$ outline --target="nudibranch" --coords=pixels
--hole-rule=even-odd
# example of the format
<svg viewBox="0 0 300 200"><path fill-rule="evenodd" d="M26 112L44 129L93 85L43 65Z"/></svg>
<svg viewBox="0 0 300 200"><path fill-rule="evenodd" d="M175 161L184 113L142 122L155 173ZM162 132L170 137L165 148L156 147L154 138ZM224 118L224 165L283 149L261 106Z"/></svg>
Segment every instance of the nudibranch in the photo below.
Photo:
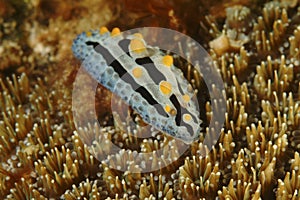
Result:
<svg viewBox="0 0 300 200"><path fill-rule="evenodd" d="M111 32L104 26L98 30L84 32L77 36L73 43L72 48L74 54L82 63L86 71L97 81L112 92L117 95L135 110L142 118L146 122L155 128L183 141L188 144L196 140L200 133L201 127L201 123L198 105L193 88L185 78L182 71L173 64L173 56L167 54L158 48L146 44L142 34L136 33L129 35L122 34L118 28L114 28Z"/></svg>

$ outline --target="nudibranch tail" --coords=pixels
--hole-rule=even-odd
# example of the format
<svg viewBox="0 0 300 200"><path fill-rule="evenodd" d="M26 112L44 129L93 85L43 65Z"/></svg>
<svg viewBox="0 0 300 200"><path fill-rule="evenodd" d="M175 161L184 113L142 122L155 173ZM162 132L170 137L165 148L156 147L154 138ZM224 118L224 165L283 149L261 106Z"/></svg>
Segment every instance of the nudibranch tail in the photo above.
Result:
<svg viewBox="0 0 300 200"><path fill-rule="evenodd" d="M72 49L75 56L83 62L83 66L91 76L108 89L119 96L137 112L140 114L144 121L152 125L156 128L174 137L182 140L186 143L190 143L197 139L201 129L201 121L199 117L199 109L197 100L190 84L184 77L182 71L178 68L174 66L173 56L167 54L155 47L148 45L145 41L142 34L136 33L129 35L122 34L118 28L114 28L110 33L105 26L97 30L85 32L79 35L73 42Z"/></svg>

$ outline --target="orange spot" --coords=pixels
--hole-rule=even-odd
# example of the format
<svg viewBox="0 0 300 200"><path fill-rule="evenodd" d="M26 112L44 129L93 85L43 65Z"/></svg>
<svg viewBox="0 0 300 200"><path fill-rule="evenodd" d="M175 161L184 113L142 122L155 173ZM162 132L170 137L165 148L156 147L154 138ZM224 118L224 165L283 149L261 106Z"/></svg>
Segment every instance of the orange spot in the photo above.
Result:
<svg viewBox="0 0 300 200"><path fill-rule="evenodd" d="M192 118L190 114L184 114L183 117L186 122L190 121Z"/></svg>
<svg viewBox="0 0 300 200"><path fill-rule="evenodd" d="M171 107L170 105L166 105L165 107L165 111L173 116L176 115L176 110Z"/></svg>
<svg viewBox="0 0 300 200"><path fill-rule="evenodd" d="M133 34L136 38L143 39L143 37L141 33L135 33Z"/></svg>
<svg viewBox="0 0 300 200"><path fill-rule="evenodd" d="M136 78L140 78L143 74L143 72L141 68L139 67L135 67L132 71L134 77Z"/></svg>
<svg viewBox="0 0 300 200"><path fill-rule="evenodd" d="M164 56L162 60L163 64L169 67L173 64L173 57L169 55L165 55L167 56Z"/></svg>
<svg viewBox="0 0 300 200"><path fill-rule="evenodd" d="M110 31L107 29L108 28L104 26L100 28L100 33L101 35L106 33Z"/></svg>
<svg viewBox="0 0 300 200"><path fill-rule="evenodd" d="M165 111L169 113L171 110L171 109L170 105L166 105L165 107Z"/></svg>
<svg viewBox="0 0 300 200"><path fill-rule="evenodd" d="M184 96L183 94L183 99L187 104L190 100L190 99L189 95L185 94Z"/></svg>
<svg viewBox="0 0 300 200"><path fill-rule="evenodd" d="M88 31L87 30L86 35L87 37L91 37L92 36L92 32Z"/></svg>
<svg viewBox="0 0 300 200"><path fill-rule="evenodd" d="M120 29L118 28L113 28L112 33L111 31L111 36L115 36L119 34L120 34Z"/></svg>
<svg viewBox="0 0 300 200"><path fill-rule="evenodd" d="M171 109L170 114L173 116L177 115L176 114L176 110L175 109Z"/></svg>
<svg viewBox="0 0 300 200"><path fill-rule="evenodd" d="M172 86L169 82L165 81L161 81L160 84L160 91L165 95L169 95L172 91Z"/></svg>
<svg viewBox="0 0 300 200"><path fill-rule="evenodd" d="M136 53L141 53L145 51L146 49L146 48L143 42L139 39L132 39L130 43L130 51L132 51Z"/></svg>

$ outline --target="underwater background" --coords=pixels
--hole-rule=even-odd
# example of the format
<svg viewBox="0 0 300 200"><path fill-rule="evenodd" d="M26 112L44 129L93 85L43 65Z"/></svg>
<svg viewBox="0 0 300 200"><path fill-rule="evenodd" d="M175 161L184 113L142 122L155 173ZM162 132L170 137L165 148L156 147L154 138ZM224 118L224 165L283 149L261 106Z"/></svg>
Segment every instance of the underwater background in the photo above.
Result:
<svg viewBox="0 0 300 200"><path fill-rule="evenodd" d="M40 0L0 0L0 199L171 199L300 199L300 104L300 0L280 0L276 1L258 0L228 0L214 1L192 0L160 0L138 1L130 0L54 1ZM215 146L202 158L203 138L191 144L187 151L170 165L150 173L132 173L135 163L131 164L125 172L110 168L93 157L79 136L80 132L90 140L98 134L92 127L76 130L72 113L72 95L73 83L81 63L74 56L71 49L73 39L81 32L98 29L104 25L110 30L115 27L125 30L149 26L169 28L186 34L201 44L209 52L225 83L226 107L225 123ZM162 134L142 141L134 136L124 133L127 126L118 122L118 116L113 116L110 109L111 93L99 84L97 90L95 107L99 121L105 128L101 131L107 134L109 140L123 148L135 151L151 152L157 150L169 139ZM177 62L192 86L200 91L205 87L202 78L184 62ZM211 120L211 105L206 94L198 92L199 106L206 111L200 116L205 125ZM92 83L83 78L82 84L87 89ZM110 146L99 146L99 153L109 150ZM115 165L125 165L126 156ZM88 96L82 90L83 104ZM176 153L176 145L171 152L164 152L168 154Z"/></svg>

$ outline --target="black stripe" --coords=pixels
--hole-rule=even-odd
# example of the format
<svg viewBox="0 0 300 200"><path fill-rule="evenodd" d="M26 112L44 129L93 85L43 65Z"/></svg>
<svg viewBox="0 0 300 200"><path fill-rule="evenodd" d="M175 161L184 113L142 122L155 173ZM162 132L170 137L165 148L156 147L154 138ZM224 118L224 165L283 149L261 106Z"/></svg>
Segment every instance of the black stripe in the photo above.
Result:
<svg viewBox="0 0 300 200"><path fill-rule="evenodd" d="M138 58L135 60L137 64L142 65L147 71L152 80L153 80L158 86L160 82L164 80L165 82L166 78L157 68L154 64L150 57L145 57L143 58Z"/></svg>
<svg viewBox="0 0 300 200"><path fill-rule="evenodd" d="M180 93L183 95L185 94L182 89L180 84L179 84L177 80L177 85ZM197 96L196 98L195 95L193 95L190 100L191 101L198 102ZM192 117L194 122L197 122L197 118L193 115L191 114ZM189 113L187 109L186 108L182 108L182 109L184 112L185 113ZM199 104L195 104L195 105L197 109L197 105ZM187 92L186 94L188 94Z"/></svg>
<svg viewBox="0 0 300 200"><path fill-rule="evenodd" d="M175 121L177 126L180 126L181 120L182 122L181 116L182 118L181 113L181 106L177 98L173 93L170 97L170 100L176 109L176 114Z"/></svg>
<svg viewBox="0 0 300 200"><path fill-rule="evenodd" d="M184 126L186 127L189 134L194 134L192 126L186 123L182 120L182 113L189 113L186 109L181 106L177 98L173 93L170 97L170 100L176 109L176 113L177 112L175 117L175 121L177 126Z"/></svg>
<svg viewBox="0 0 300 200"><path fill-rule="evenodd" d="M103 56L106 61L107 64L111 63L110 66L114 68L114 70L124 82L126 82L131 85L132 88L137 92L151 105L155 105L154 107L156 108L159 114L168 117L167 113L165 111L161 105L157 102L147 90L147 89L137 83L136 82L129 73L127 73L126 69L124 69L117 59L115 59L107 49L98 43L96 42L86 42L87 45L93 45L94 49Z"/></svg>
<svg viewBox="0 0 300 200"><path fill-rule="evenodd" d="M107 49L103 47L97 42L95 42L89 41L85 43L88 45L92 45L96 52L102 55L106 61L106 63L110 63L110 64L119 75L121 78L124 74L128 73L127 72L122 66L110 53Z"/></svg>
<svg viewBox="0 0 300 200"><path fill-rule="evenodd" d="M94 49L100 44L98 42L88 41L87 40L86 45L90 45L88 46L92 45Z"/></svg>
<svg viewBox="0 0 300 200"><path fill-rule="evenodd" d="M123 39L121 40L120 40L118 44L119 46L127 55L131 57L129 52L129 48L130 42L132 40L127 39Z"/></svg>

